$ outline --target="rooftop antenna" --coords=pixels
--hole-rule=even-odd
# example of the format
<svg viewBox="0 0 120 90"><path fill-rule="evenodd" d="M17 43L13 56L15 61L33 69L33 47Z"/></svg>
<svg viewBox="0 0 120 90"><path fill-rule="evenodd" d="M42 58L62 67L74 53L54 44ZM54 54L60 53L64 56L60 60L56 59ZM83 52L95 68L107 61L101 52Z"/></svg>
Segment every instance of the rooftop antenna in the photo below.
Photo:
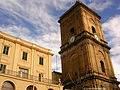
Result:
<svg viewBox="0 0 120 90"><path fill-rule="evenodd" d="M78 0L73 0L75 1L72 1L72 4L75 4L73 3L77 1Z"/></svg>
<svg viewBox="0 0 120 90"><path fill-rule="evenodd" d="M81 0L76 0L77 3L77 1L81 2Z"/></svg>
<svg viewBox="0 0 120 90"><path fill-rule="evenodd" d="M78 2L76 1L82 2L79 0L75 0L71 3L74 4L74 2Z"/></svg>

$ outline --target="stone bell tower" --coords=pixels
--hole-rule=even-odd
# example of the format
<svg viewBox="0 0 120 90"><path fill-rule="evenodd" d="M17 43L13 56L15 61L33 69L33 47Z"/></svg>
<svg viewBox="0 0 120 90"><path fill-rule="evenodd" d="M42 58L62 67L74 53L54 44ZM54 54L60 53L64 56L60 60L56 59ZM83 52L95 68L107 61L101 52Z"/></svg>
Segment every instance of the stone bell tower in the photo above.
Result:
<svg viewBox="0 0 120 90"><path fill-rule="evenodd" d="M101 18L98 14L89 8L81 2L80 1L76 1L76 3L67 11L61 16L59 21L61 30L61 50L59 53L61 54L62 66L62 81L64 85L64 89L77 90L85 89L90 88L104 88L108 90L112 90L118 88L118 85L119 83L115 77L111 60L110 55L110 48L105 40L100 20Z"/></svg>

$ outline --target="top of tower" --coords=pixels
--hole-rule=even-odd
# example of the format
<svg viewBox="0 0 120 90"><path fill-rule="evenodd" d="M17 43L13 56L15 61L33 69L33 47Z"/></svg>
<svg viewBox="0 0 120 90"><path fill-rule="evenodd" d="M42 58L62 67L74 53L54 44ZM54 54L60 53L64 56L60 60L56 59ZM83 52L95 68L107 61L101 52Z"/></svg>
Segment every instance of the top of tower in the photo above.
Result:
<svg viewBox="0 0 120 90"><path fill-rule="evenodd" d="M80 0L76 1L76 3L68 10L61 16L59 21L58 22L60 22L60 20L61 20L73 10L77 7L80 7L81 6L88 10L95 15L100 19L101 19L101 16L100 16L94 11L88 7L80 1L78 1Z"/></svg>

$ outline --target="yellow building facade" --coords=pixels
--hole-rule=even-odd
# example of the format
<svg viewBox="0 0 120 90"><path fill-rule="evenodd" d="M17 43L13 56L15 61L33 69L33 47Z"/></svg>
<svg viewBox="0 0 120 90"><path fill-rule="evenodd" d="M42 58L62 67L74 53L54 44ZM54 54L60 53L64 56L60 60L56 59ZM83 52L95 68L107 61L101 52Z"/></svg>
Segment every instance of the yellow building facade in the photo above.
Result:
<svg viewBox="0 0 120 90"><path fill-rule="evenodd" d="M47 49L34 44L20 39L9 35L2 32L0 32L0 90L63 90L61 85L56 85L57 81L52 80L52 71L51 58L53 54L52 54L50 49Z"/></svg>

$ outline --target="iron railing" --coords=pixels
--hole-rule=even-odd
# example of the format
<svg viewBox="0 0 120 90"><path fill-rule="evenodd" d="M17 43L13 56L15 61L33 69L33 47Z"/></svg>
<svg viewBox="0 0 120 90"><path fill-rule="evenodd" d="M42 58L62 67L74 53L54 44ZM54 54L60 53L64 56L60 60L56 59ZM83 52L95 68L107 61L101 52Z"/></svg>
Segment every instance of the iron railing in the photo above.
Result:
<svg viewBox="0 0 120 90"><path fill-rule="evenodd" d="M0 70L0 73L12 76L22 78L36 81L41 82L52 84L57 84L58 86L59 82L51 79L43 78L41 76L41 78L38 76L28 75L27 73L23 73L22 71L22 73L18 71L18 72L10 70L6 70L8 69L4 70Z"/></svg>

